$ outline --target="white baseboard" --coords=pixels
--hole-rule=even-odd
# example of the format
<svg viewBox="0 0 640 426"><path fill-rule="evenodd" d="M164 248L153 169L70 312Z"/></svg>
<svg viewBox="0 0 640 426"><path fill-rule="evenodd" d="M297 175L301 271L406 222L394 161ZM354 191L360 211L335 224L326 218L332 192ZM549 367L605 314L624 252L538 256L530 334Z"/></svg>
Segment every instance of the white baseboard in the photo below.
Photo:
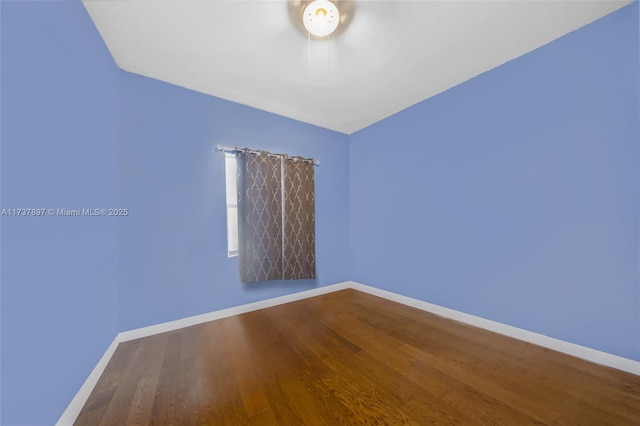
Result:
<svg viewBox="0 0 640 426"><path fill-rule="evenodd" d="M351 288L393 301L451 319L530 343L560 352L597 364L610 367L640 376L640 362L547 336L483 318L408 297L355 282L348 282Z"/></svg>
<svg viewBox="0 0 640 426"><path fill-rule="evenodd" d="M119 333L119 341L127 341L191 326L227 317L283 304L320 295L350 288L350 281L321 287L256 302L225 309L177 320L127 331Z"/></svg>
<svg viewBox="0 0 640 426"><path fill-rule="evenodd" d="M56 424L58 426L66 426L74 423L120 342L132 340L232 316L350 288L383 298L477 327L544 347L601 365L614 368L640 376L640 362L564 341L501 323L440 306L352 281L347 281L261 301L159 324L118 333L114 340L84 383Z"/></svg>
<svg viewBox="0 0 640 426"><path fill-rule="evenodd" d="M119 343L118 336L117 336L105 352L69 405L63 413L56 424L56 426L71 426L76 420L80 412L104 371L107 365L114 353Z"/></svg>

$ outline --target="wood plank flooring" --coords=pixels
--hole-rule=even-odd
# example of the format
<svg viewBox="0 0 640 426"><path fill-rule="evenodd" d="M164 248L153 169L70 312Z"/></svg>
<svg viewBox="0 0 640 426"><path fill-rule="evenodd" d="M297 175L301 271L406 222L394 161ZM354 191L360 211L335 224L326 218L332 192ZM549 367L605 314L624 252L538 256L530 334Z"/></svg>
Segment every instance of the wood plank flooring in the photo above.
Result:
<svg viewBox="0 0 640 426"><path fill-rule="evenodd" d="M360 425L640 425L640 377L578 359L353 290L345 290L120 344L75 424L82 425Z"/></svg>

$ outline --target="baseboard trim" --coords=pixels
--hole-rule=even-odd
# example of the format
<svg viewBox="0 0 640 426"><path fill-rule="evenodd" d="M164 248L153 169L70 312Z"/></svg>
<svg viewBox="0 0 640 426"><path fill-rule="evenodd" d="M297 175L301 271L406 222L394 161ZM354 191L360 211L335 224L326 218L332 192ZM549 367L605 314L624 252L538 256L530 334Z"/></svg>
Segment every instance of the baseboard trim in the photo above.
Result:
<svg viewBox="0 0 640 426"><path fill-rule="evenodd" d="M116 336L99 361L85 381L57 422L55 426L71 426L76 420L80 412L104 371L115 351L119 343L118 336Z"/></svg>
<svg viewBox="0 0 640 426"><path fill-rule="evenodd" d="M352 281L339 283L221 310L155 325L118 333L113 341L60 418L55 425L60 426L73 425L115 351L119 343L179 329L231 316L271 307L346 289L353 289L409 306L447 318L560 352L597 364L613 368L640 376L640 362L536 333L437 305Z"/></svg>
<svg viewBox="0 0 640 426"><path fill-rule="evenodd" d="M447 318L510 337L570 355L593 363L613 368L640 376L640 362L576 344L483 318L440 306L359 283L355 282L348 282L351 288L425 311Z"/></svg>
<svg viewBox="0 0 640 426"><path fill-rule="evenodd" d="M344 282L316 288L247 304L181 319L127 331L119 333L120 341L127 341L175 330L223 318L292 302L320 295L350 288L350 282Z"/></svg>

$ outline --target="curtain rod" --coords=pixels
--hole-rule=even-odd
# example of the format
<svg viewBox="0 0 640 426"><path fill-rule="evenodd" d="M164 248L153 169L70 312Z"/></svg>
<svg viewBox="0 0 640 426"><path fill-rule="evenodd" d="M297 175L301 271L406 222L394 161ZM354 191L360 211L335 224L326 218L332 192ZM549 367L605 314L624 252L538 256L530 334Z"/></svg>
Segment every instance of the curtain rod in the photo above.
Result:
<svg viewBox="0 0 640 426"><path fill-rule="evenodd" d="M228 152L230 153L235 152L242 151L246 150L244 148L230 147L231 146L216 145L216 151ZM320 160L308 159L305 158L304 160L311 161L314 165L315 166L319 166L320 164ZM251 152L258 152L257 150L247 149Z"/></svg>

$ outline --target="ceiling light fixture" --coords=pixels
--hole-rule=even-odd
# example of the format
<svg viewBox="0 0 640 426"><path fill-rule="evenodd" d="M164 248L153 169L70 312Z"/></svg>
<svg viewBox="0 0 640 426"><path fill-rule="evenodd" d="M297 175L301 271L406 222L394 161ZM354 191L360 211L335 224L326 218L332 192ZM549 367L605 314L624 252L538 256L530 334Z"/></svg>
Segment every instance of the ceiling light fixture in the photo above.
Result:
<svg viewBox="0 0 640 426"><path fill-rule="evenodd" d="M304 10L303 15L303 22L305 27L309 33L317 37L324 37L329 35L335 31L338 26L340 18L340 14L337 7L330 1L326 0L315 0L308 4Z"/></svg>

